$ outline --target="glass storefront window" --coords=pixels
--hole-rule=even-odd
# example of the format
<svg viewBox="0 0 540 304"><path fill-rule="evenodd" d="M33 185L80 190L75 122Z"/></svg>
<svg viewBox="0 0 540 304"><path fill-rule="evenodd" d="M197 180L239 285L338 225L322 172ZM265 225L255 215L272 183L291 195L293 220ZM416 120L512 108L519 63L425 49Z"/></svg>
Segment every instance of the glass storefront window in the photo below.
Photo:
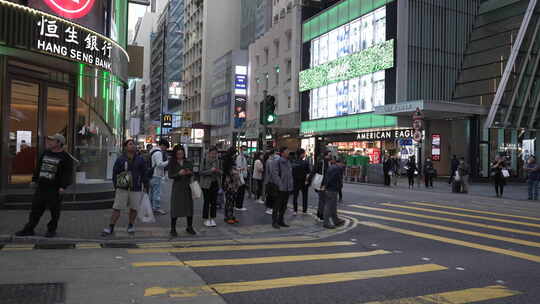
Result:
<svg viewBox="0 0 540 304"><path fill-rule="evenodd" d="M123 125L124 109L123 101L125 92L122 83L114 76L107 72L100 71L81 65L78 83L77 102L77 113L75 119L76 130L74 155L81 161L76 174L78 183L88 183L101 182L112 179L112 167L121 150L124 129Z"/></svg>
<svg viewBox="0 0 540 304"><path fill-rule="evenodd" d="M9 111L9 143L8 162L7 166L8 170L8 184L26 184L31 182L32 177L36 164L38 152L38 109L40 90L40 84L18 80L12 80L11 85Z"/></svg>

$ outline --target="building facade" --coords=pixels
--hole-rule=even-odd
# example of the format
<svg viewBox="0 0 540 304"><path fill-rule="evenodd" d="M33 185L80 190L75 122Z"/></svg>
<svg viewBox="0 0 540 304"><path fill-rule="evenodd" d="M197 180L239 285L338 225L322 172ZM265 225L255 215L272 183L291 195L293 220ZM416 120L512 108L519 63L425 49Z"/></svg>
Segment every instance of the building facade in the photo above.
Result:
<svg viewBox="0 0 540 304"><path fill-rule="evenodd" d="M20 1L1 1L0 3L0 15L4 18L0 33L0 135L2 139L0 146L0 170L2 177L0 181L0 203L18 203L10 200L10 195L26 192L36 165L38 156L45 150L45 137L57 133L63 134L67 140L66 149L79 161L73 173L75 184L70 190L70 194L85 188L81 185L91 183L109 188L113 163L121 150L124 132L125 94L128 79L127 28L127 1L80 1L79 5L86 5L89 9L76 13L65 14L63 18L55 14L55 10L44 3L19 4ZM12 34L16 28L18 35ZM66 200L76 199L68 196Z"/></svg>
<svg viewBox="0 0 540 304"><path fill-rule="evenodd" d="M341 154L368 155L372 163L380 163L385 155L398 154L404 159L414 154L420 165L425 158L432 158L440 175L450 175L450 160L453 155L464 157L471 167L471 175L476 178L490 177L490 164L497 155L506 156L513 178L523 178L522 168L528 156L538 154L536 131L538 117L536 92L537 46L538 8L535 1L483 1L477 0L445 1L354 1L344 0L303 22L304 59L304 66L300 76L300 90L302 94L302 119L301 132L306 146L313 147L313 153L319 152L318 147L327 146ZM415 139L387 137L383 132L413 128L413 116L419 110L424 121ZM365 39L375 39L371 47L364 48ZM353 42L358 40L360 44L356 50ZM372 77L366 87L365 77ZM353 76L361 78L357 84ZM374 46L378 51L370 54ZM361 38L353 38L359 32ZM386 37L379 36L385 31Z"/></svg>
<svg viewBox="0 0 540 304"><path fill-rule="evenodd" d="M207 4L202 0L185 0L184 13L184 27L185 31L184 40L184 51L183 55L184 61L184 65L183 72L185 101L181 104L181 111L184 113L191 113L193 122L198 123L201 121L200 116L202 93L201 94L202 86L203 30L204 22L204 10Z"/></svg>
<svg viewBox="0 0 540 304"><path fill-rule="evenodd" d="M237 142L238 133L244 126L246 120L247 92L247 79L248 59L247 50L235 50L229 52L220 58L214 61L211 96L211 103L209 107L211 123L211 144L216 146L221 149L225 149Z"/></svg>
<svg viewBox="0 0 540 304"><path fill-rule="evenodd" d="M294 1L282 1L274 3L273 10L272 27L249 47L249 78L248 115L249 123L246 132L248 139L257 140L262 130L259 121L259 109L264 97L264 91L275 98L277 119L276 123L269 126L278 146L286 145L295 150L299 147L298 134L298 127L300 123L300 106L298 88L298 79L301 63L301 15L302 7ZM248 129L255 129L259 132L254 132Z"/></svg>
<svg viewBox="0 0 540 304"><path fill-rule="evenodd" d="M184 51L184 0L169 0L158 19L155 30L151 35L151 56L150 65L151 69L150 98L150 104L149 108L150 118L156 128L160 128L161 115L174 113L179 114L182 98L182 72L184 64L183 49ZM159 134L167 134L168 130L159 130Z"/></svg>

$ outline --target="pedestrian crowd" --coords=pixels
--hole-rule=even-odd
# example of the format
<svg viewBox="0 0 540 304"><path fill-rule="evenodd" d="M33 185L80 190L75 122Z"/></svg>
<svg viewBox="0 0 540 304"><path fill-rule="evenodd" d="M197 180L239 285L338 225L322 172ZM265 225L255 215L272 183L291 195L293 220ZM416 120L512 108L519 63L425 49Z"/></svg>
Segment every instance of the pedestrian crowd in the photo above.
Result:
<svg viewBox="0 0 540 304"><path fill-rule="evenodd" d="M214 147L209 149L201 162L199 170L194 170L194 164L188 158L183 146L177 144L169 154L170 145L168 141L162 139L156 147L147 144L146 150L139 150L134 140L128 139L123 144L123 152L115 161L112 172L112 181L115 193L109 225L103 229L102 236L106 237L114 234L116 225L122 213L127 213L128 217L127 233L135 234L135 222L143 207L146 197L152 216L170 215L170 237L178 237L177 224L179 218L185 218L186 232L192 235L198 234L193 227L194 213L194 201L201 198L203 202L202 214L203 224L208 227L217 227L217 208L223 208L223 222L232 225L240 223L234 213L247 211L244 202L247 189L254 195L255 202L266 205L265 213L272 216L272 228L279 229L289 227L284 219L292 195L293 211L295 216L299 214L298 199L302 193L301 213L307 215L309 188L313 186L319 197L317 212L317 219L322 222L325 228L333 229L345 223L337 214L337 203L342 200L342 193L344 166L343 162L327 153L314 168L306 158L306 152L301 149L292 154L286 147L266 153L256 152L251 166L246 156L246 147L241 147L238 151L234 146L221 153ZM71 178L73 159L63 148L66 139L58 134L47 138L48 149L41 158L38 169L33 178L37 186L28 223L15 235L20 236L34 235L34 230L47 207L51 210L52 218L48 226L47 237L55 237L64 190L72 183ZM172 181L170 196L170 210L163 210L161 190L166 179ZM312 185L314 178L319 182Z"/></svg>
<svg viewBox="0 0 540 304"><path fill-rule="evenodd" d="M318 196L316 216L325 228L333 229L345 223L337 214L337 204L343 200L342 192L345 164L340 158L334 157L330 151L324 152L313 166L306 158L306 153L302 148L292 154L286 147L266 153L256 152L251 165L246 156L246 147L231 147L220 155L215 146L209 149L197 171L181 145L176 145L169 154L170 143L162 139L156 148L150 145L140 152L134 140L130 139L123 143L123 152L116 160L113 167L112 178L115 194L109 225L102 230L102 237L112 235L122 212L128 213L127 233L135 233L135 221L140 210L148 210L150 217L170 214L170 236L176 238L178 218L186 218L186 232L192 235L196 234L193 224L194 216L194 201L201 198L203 202L202 219L206 227L217 227L217 206L223 207L223 221L231 226L240 222L234 213L247 211L244 202L247 189L254 196L255 202L266 205L265 213L272 216L272 227L278 229L290 227L284 220L291 195L294 216L299 214L299 197L302 193L301 213L307 215L309 188L313 189ZM71 184L75 159L63 149L66 142L64 135L56 134L47 137L47 149L40 157L31 184L35 190L28 222L15 236L34 236L34 231L46 209L50 209L51 219L47 225L46 237L55 237L65 190ZM431 159L427 158L422 166L412 155L402 168L401 162L397 156L388 156L383 163L384 184L397 186L399 177L404 173L407 177L410 190L423 178L426 188L433 187L433 180L438 175ZM449 182L453 192L469 193L470 167L462 156L459 160L455 154L451 160ZM508 161L504 156L497 156L489 168L497 197L503 197L507 179L511 176ZM528 200L538 200L538 188L540 181L540 167L534 156L529 156L523 169L527 174ZM163 210L161 190L166 178L172 181L169 211Z"/></svg>
<svg viewBox="0 0 540 304"><path fill-rule="evenodd" d="M415 183L420 187L422 177L426 188L433 188L433 182L437 175L437 171L434 167L432 159L428 157L422 165L417 162L415 156L409 157L402 169L401 162L397 156L392 155L385 158L383 165L384 184L387 186L397 186L399 178L402 174L407 177L409 189L414 189ZM470 185L470 176L471 170L464 157L459 158L454 154L450 163L450 172L448 182L453 193L469 193ZM495 191L495 196L501 198L503 197L505 187L509 178L512 176L510 166L507 158L502 155L496 155L495 159L489 166L490 176L493 182ZM524 165L523 170L527 174L528 196L528 200L538 200L538 189L540 182L540 164L538 164L534 156L529 156Z"/></svg>

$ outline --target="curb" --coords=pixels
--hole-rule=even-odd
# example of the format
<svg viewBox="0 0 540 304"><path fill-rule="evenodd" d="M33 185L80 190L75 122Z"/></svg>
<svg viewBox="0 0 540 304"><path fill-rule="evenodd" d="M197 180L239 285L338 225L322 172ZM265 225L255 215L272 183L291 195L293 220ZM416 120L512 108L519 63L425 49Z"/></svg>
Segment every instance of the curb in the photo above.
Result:
<svg viewBox="0 0 540 304"><path fill-rule="evenodd" d="M12 235L0 235L0 252L5 251L19 251L55 249L82 249L119 248L123 249L146 248L154 243L171 243L169 244L182 243L189 244L189 242L198 243L196 242L228 241L240 243L252 239L263 238L267 239L285 237L304 236L313 240L318 240L338 235L350 231L358 226L358 220L353 217L340 215L346 221L344 225L338 228L332 230L323 228L321 222L314 222L313 228L306 231L306 229L293 231L282 233L277 232L256 234L249 236L245 236L241 235L222 238L210 237L185 237L170 239L172 238L149 238L115 239L93 238L86 239L72 238L60 238L48 239L44 237L37 236L27 237L16 237ZM310 213L309 216L315 220L316 216Z"/></svg>

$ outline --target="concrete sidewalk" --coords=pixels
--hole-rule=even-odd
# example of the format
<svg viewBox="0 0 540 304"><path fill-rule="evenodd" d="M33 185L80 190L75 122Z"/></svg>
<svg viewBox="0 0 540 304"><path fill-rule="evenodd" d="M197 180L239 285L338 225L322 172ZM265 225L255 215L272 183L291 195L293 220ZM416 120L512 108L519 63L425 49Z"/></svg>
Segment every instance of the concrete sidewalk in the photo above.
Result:
<svg viewBox="0 0 540 304"><path fill-rule="evenodd" d="M314 192L310 191L310 213L294 216L292 210L287 210L285 221L292 227L288 228L275 229L271 226L272 216L265 213L265 206L254 201L246 196L244 206L249 210L245 211L235 211L235 215L241 223L232 225L223 222L223 210L219 208L216 220L217 227L211 228L203 225L202 212L203 201L198 199L195 203L194 224L197 235L193 236L185 232L186 218L179 218L177 225L179 237L173 239L169 238L170 224L170 215L156 216L156 223L135 223L136 233L132 235L127 234L127 212L122 214L116 227L114 236L102 237L101 232L109 223L112 209L98 210L62 211L56 238L48 239L42 237L46 231L46 225L50 218L50 214L47 210L35 231L38 236L21 238L12 236L15 232L21 229L26 222L29 214L29 210L0 210L0 242L29 242L33 243L59 241L87 241L104 243L111 242L136 242L181 240L220 239L231 239L255 237L271 237L287 235L308 235L321 236L330 235L347 228L350 222L342 228L330 231L324 228L311 213L316 208L317 198ZM162 204L163 210L169 210L169 204ZM292 207L292 199L288 207Z"/></svg>
<svg viewBox="0 0 540 304"><path fill-rule="evenodd" d="M409 189L408 184L408 179L403 177L399 178L397 187L393 186L390 187L410 191L423 191L433 193L452 193L451 185L449 184L447 179L440 178L434 181L434 188L426 188L423 177L418 184L419 179L415 179L415 184L414 189ZM528 200L528 189L526 183L508 183L504 188L504 194L503 198L515 200ZM469 187L469 195L488 197L492 197L497 199L493 183L472 183ZM365 185L383 187L388 187L381 184L368 184L364 184ZM354 182L349 184L354 185ZM464 192L463 195L467 195Z"/></svg>

